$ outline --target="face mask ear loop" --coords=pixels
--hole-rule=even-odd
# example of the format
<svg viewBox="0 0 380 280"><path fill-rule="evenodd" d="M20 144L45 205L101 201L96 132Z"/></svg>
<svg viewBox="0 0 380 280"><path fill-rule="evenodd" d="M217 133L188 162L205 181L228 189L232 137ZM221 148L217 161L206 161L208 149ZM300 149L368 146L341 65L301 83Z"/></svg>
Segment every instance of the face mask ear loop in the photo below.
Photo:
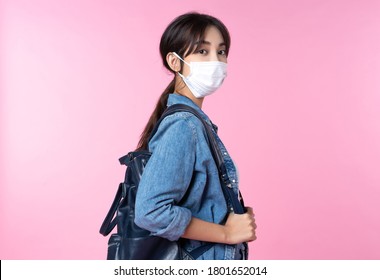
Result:
<svg viewBox="0 0 380 280"><path fill-rule="evenodd" d="M188 63L179 56L176 52L172 52L174 55L190 67L190 64ZM177 72L179 76L183 79L185 78L179 71Z"/></svg>
<svg viewBox="0 0 380 280"><path fill-rule="evenodd" d="M183 59L175 52L172 52L174 55L182 61L189 66L191 65L188 63Z"/></svg>

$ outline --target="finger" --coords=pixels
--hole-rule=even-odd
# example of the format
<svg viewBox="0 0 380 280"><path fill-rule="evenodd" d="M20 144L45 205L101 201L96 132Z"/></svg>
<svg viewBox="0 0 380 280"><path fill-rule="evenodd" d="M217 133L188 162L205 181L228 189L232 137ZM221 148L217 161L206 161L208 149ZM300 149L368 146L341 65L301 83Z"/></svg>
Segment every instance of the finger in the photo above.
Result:
<svg viewBox="0 0 380 280"><path fill-rule="evenodd" d="M249 240L247 241L250 242L251 242L256 240L257 238L258 237L254 236Z"/></svg>
<svg viewBox="0 0 380 280"><path fill-rule="evenodd" d="M251 237L251 241L253 241L257 239L256 233L253 233Z"/></svg>
<svg viewBox="0 0 380 280"><path fill-rule="evenodd" d="M255 215L252 211L251 209L251 211L246 213L246 214L250 215L251 218L254 219Z"/></svg>

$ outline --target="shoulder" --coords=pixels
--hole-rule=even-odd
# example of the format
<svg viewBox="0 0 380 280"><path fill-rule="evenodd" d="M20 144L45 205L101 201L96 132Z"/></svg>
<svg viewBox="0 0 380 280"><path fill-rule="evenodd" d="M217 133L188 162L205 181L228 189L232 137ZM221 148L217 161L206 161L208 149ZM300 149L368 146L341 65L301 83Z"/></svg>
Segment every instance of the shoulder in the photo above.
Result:
<svg viewBox="0 0 380 280"><path fill-rule="evenodd" d="M197 129L202 128L203 128L203 125L201 121L193 114L189 112L176 112L164 118L159 128L161 127L163 128L172 129L177 128L175 127L181 128L185 131L189 131L190 130L194 133L196 133Z"/></svg>
<svg viewBox="0 0 380 280"><path fill-rule="evenodd" d="M199 140L199 138L204 138L205 131L202 122L196 116L191 113L187 112L176 112L164 118L161 122L155 134L152 138L149 143L149 147L152 148L160 142L163 142L169 144L173 142L177 145L186 144L196 144Z"/></svg>

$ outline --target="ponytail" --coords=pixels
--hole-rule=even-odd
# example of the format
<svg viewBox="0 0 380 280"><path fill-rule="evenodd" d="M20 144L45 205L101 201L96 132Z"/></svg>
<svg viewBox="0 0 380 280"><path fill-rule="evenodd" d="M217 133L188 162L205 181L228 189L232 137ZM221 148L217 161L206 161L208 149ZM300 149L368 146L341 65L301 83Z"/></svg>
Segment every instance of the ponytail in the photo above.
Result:
<svg viewBox="0 0 380 280"><path fill-rule="evenodd" d="M148 122L145 127L140 137L140 139L138 143L137 150L147 150L148 148L148 144L151 132L159 119L161 117L167 106L167 102L169 94L174 92L175 84L175 76L174 78L169 84L160 97L153 112L150 117Z"/></svg>

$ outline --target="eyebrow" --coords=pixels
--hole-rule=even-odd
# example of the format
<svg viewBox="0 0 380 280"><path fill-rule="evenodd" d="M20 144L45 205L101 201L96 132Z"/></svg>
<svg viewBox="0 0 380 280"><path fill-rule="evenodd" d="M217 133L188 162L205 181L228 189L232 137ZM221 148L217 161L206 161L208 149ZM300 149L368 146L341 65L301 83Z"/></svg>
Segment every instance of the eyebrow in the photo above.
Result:
<svg viewBox="0 0 380 280"><path fill-rule="evenodd" d="M207 44L205 45L210 45L212 44L208 41L202 40L198 41L194 44L198 45ZM220 46L225 46L226 44L227 43L223 42L218 45Z"/></svg>

